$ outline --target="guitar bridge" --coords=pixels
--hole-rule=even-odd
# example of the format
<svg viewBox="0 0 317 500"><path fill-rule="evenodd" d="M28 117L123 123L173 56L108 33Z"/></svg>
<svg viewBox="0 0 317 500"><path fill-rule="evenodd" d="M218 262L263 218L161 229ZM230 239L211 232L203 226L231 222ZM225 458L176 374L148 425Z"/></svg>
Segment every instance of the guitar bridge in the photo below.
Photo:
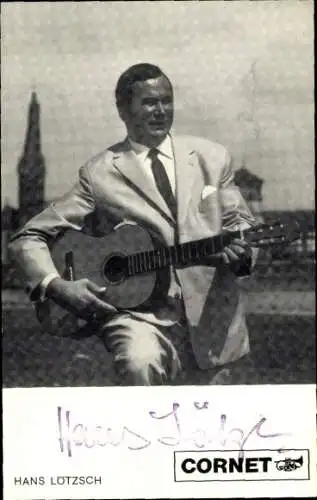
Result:
<svg viewBox="0 0 317 500"><path fill-rule="evenodd" d="M74 281L75 279L74 266L74 255L72 251L65 253L65 267L64 271L62 275L64 280L70 281Z"/></svg>

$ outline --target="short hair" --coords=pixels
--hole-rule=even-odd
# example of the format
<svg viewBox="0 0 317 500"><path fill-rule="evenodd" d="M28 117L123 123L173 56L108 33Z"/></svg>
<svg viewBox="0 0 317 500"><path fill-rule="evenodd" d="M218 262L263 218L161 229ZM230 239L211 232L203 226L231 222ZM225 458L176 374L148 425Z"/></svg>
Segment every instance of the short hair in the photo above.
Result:
<svg viewBox="0 0 317 500"><path fill-rule="evenodd" d="M152 64L146 63L140 63L130 67L120 76L116 86L115 93L116 103L117 107L127 107L130 103L132 99L133 90L133 86L136 82L140 82L145 81L151 79L155 79L164 76L168 81L172 89L172 85L166 74L157 66Z"/></svg>

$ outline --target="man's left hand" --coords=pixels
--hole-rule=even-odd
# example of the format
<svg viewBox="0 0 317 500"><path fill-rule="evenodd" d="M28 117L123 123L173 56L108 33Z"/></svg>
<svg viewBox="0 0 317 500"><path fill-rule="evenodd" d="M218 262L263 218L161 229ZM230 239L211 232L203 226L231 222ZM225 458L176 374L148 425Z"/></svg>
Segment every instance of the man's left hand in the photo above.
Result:
<svg viewBox="0 0 317 500"><path fill-rule="evenodd" d="M221 255L223 262L229 266L234 273L238 276L246 276L251 274L252 262L252 250L246 241L239 239L234 239L229 245L225 247Z"/></svg>
<svg viewBox="0 0 317 500"><path fill-rule="evenodd" d="M241 239L233 239L231 243L225 247L224 246L223 252L220 253L221 256L224 262L225 263L229 265L234 262L236 262L239 260L248 253L249 247L248 243L245 241Z"/></svg>
<svg viewBox="0 0 317 500"><path fill-rule="evenodd" d="M229 266L232 271L238 276L246 276L251 274L252 260L252 251L247 242L241 239L233 239L231 243L225 247L222 252L208 258L208 263L211 265L216 265L221 263Z"/></svg>

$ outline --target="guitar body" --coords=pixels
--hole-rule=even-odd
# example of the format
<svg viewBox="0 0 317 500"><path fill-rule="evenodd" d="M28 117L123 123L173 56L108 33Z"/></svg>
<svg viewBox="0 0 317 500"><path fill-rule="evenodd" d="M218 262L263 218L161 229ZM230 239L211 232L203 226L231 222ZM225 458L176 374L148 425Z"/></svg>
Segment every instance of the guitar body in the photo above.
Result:
<svg viewBox="0 0 317 500"><path fill-rule="evenodd" d="M102 299L119 309L135 308L146 304L152 296L162 293L167 279L163 279L162 272L154 271L128 277L121 275L110 275L105 272L108 263L115 262L115 258L125 257L130 254L149 251L155 248L152 238L147 231L140 226L132 223L123 223L107 236L97 237L88 236L76 231L68 231L54 246L52 250L53 261L62 275L65 267L65 254L69 252L73 253L74 279L80 279L87 278L99 285L106 287L106 291Z"/></svg>

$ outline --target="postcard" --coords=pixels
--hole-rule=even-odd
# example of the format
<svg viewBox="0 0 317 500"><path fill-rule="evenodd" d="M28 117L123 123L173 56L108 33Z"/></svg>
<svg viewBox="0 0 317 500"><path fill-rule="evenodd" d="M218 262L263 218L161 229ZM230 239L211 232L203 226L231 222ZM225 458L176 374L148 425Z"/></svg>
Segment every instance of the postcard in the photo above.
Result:
<svg viewBox="0 0 317 500"><path fill-rule="evenodd" d="M173 498L299 497L316 495L315 277L313 3L308 1L229 2L5 2L2 9L2 239L4 494L6 500Z"/></svg>

